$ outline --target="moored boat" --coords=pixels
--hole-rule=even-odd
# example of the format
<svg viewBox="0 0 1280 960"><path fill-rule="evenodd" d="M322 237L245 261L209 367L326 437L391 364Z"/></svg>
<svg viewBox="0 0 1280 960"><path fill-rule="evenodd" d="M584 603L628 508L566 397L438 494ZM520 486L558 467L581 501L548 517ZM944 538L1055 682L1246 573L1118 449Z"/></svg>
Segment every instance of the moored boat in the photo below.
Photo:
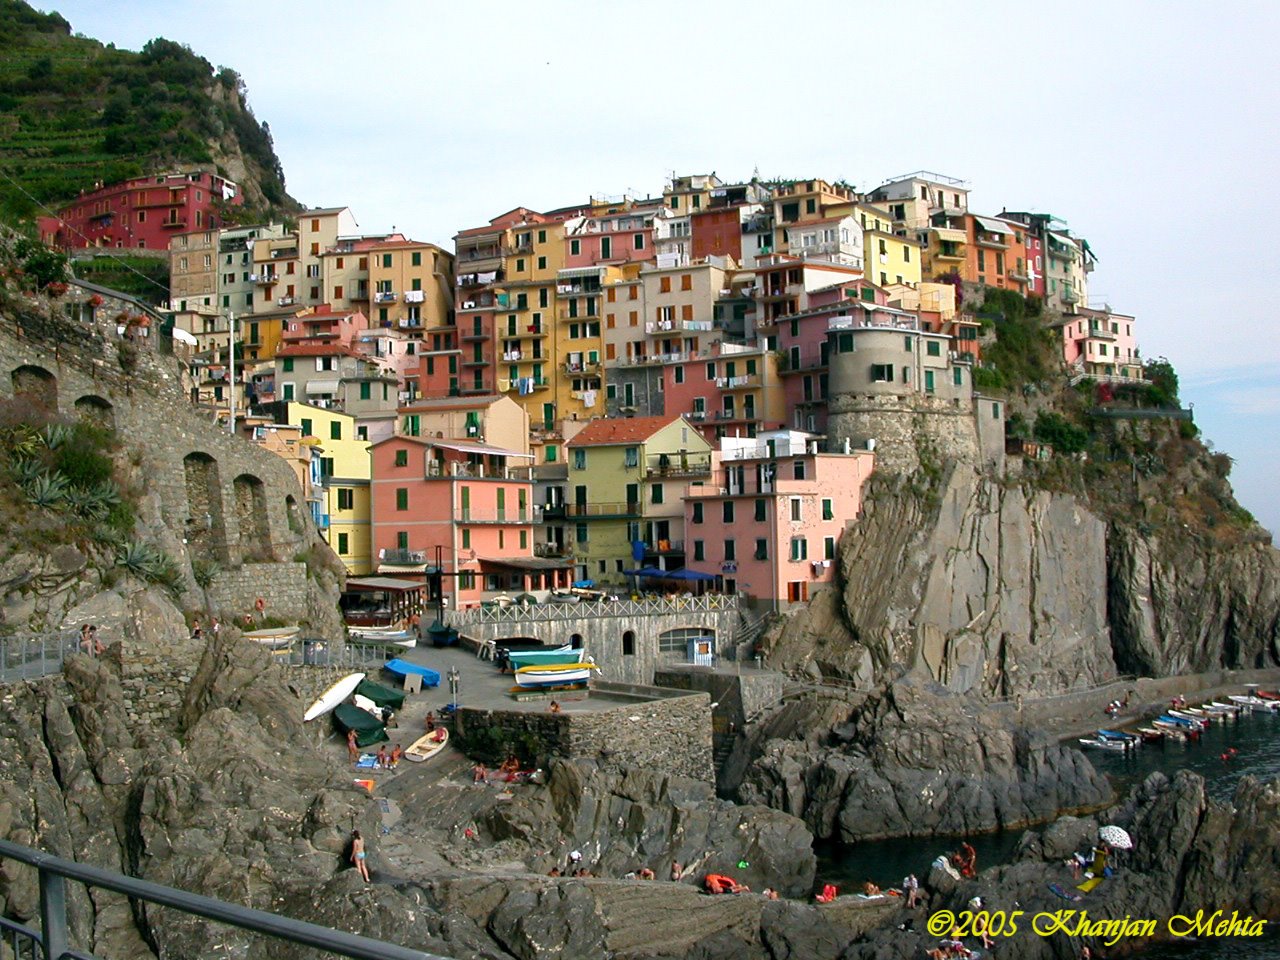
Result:
<svg viewBox="0 0 1280 960"><path fill-rule="evenodd" d="M530 650L510 651L507 655L508 662L517 670L525 666L579 664L585 659L585 648L574 649L568 646L563 646L552 650Z"/></svg>
<svg viewBox="0 0 1280 960"><path fill-rule="evenodd" d="M292 626L290 627L272 628L249 631L242 634L244 639L270 649L279 649L290 645L301 635L301 627Z"/></svg>
<svg viewBox="0 0 1280 960"><path fill-rule="evenodd" d="M1144 742L1159 742L1166 739L1166 731L1151 727L1141 727L1138 731Z"/></svg>
<svg viewBox="0 0 1280 960"><path fill-rule="evenodd" d="M516 670L515 677L518 685L524 687L548 687L586 683L590 677L590 671L599 669L591 660L574 664L546 664L522 667Z"/></svg>
<svg viewBox="0 0 1280 960"><path fill-rule="evenodd" d="M1272 701L1264 699L1260 697L1248 695L1231 695L1227 698L1234 703L1247 707L1256 712L1273 711L1280 708L1280 701Z"/></svg>
<svg viewBox="0 0 1280 960"><path fill-rule="evenodd" d="M1127 750L1128 746L1126 742L1117 740L1110 740L1099 737L1091 738L1079 738L1079 743L1083 746L1088 748L1106 750L1118 752L1123 752Z"/></svg>

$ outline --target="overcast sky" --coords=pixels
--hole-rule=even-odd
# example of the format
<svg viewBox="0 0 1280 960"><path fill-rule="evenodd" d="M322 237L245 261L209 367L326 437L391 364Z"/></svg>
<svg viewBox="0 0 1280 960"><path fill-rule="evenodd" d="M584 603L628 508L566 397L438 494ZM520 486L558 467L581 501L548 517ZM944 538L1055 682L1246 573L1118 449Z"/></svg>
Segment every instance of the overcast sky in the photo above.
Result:
<svg viewBox="0 0 1280 960"><path fill-rule="evenodd" d="M867 189L894 175L925 168L971 181L975 212L1019 209L1052 212L1089 240L1101 261L1090 282L1090 303L1136 314L1143 355L1173 360L1206 437L1238 461L1232 478L1241 501L1274 531L1280 532L1280 338L1266 333L1277 270L1275 232L1280 226L1278 112L1280 4L1184 2L956 3L590 3L274 2L168 0L36 2L63 14L77 32L133 50L160 34L242 74L256 115L269 122L292 196L310 206L349 205L366 233L395 229L452 249L451 235L518 205L549 209L597 195L658 193L671 173L839 178Z"/></svg>

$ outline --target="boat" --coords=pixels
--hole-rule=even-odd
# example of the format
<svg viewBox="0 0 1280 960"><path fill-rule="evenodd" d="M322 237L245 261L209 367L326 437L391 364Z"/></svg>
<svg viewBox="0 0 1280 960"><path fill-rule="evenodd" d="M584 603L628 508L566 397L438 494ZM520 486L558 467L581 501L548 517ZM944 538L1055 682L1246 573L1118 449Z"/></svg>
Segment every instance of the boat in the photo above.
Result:
<svg viewBox="0 0 1280 960"><path fill-rule="evenodd" d="M415 741L404 753L404 759L414 762L424 762L439 753L448 742L449 734L447 729L443 727L438 728Z"/></svg>
<svg viewBox="0 0 1280 960"><path fill-rule="evenodd" d="M389 688L365 677L355 688L354 693L367 698L373 702L376 706L398 711L403 707L405 696L403 692Z"/></svg>
<svg viewBox="0 0 1280 960"><path fill-rule="evenodd" d="M411 673L421 675L423 687L438 687L440 682L440 675L437 671L397 658L384 663L383 669L403 677Z"/></svg>
<svg viewBox="0 0 1280 960"><path fill-rule="evenodd" d="M1257 712L1268 711L1273 711L1280 708L1280 702L1267 700L1256 696L1242 695L1231 695L1227 698L1234 703L1247 707Z"/></svg>
<svg viewBox="0 0 1280 960"><path fill-rule="evenodd" d="M279 649L290 645L301 635L301 627L297 626L273 628L249 631L242 634L243 638L268 649Z"/></svg>
<svg viewBox="0 0 1280 960"><path fill-rule="evenodd" d="M1144 742L1156 742L1163 741L1166 737L1166 731L1157 728L1149 727L1141 727L1138 731Z"/></svg>
<svg viewBox="0 0 1280 960"><path fill-rule="evenodd" d="M514 669L530 666L552 664L576 664L582 662L585 656L585 648L574 649L567 645L551 650L528 650L512 651L508 653L507 658Z"/></svg>
<svg viewBox="0 0 1280 960"><path fill-rule="evenodd" d="M1189 723L1198 729L1202 729L1208 726L1209 720L1203 716L1199 716L1189 713L1185 710L1169 710L1168 715L1175 719L1181 720Z"/></svg>
<svg viewBox="0 0 1280 960"><path fill-rule="evenodd" d="M1175 724L1159 720L1155 720L1151 725L1164 735L1165 739L1181 743L1186 741L1187 737L1184 729Z"/></svg>
<svg viewBox="0 0 1280 960"><path fill-rule="evenodd" d="M1253 692L1259 698L1270 701L1280 701L1280 693L1278 693L1259 689Z"/></svg>
<svg viewBox="0 0 1280 960"><path fill-rule="evenodd" d="M1141 743L1141 737L1135 734L1118 731L1099 729L1097 733L1098 738L1115 741L1131 743Z"/></svg>
<svg viewBox="0 0 1280 960"><path fill-rule="evenodd" d="M369 713L350 703L340 703L333 709L334 723L344 735L354 729L357 735L356 742L358 747L365 747L389 739L382 722Z"/></svg>
<svg viewBox="0 0 1280 960"><path fill-rule="evenodd" d="M517 684L522 687L547 687L586 683L589 679L591 670L600 669L590 660L572 664L547 664L522 667L516 670L515 675Z"/></svg>
<svg viewBox="0 0 1280 960"><path fill-rule="evenodd" d="M417 634L405 632L399 633L375 634L368 634L361 632L352 632L348 638L348 643L364 646L396 646L404 648L414 648L417 644Z"/></svg>
<svg viewBox="0 0 1280 960"><path fill-rule="evenodd" d="M1128 746L1126 742L1115 740L1110 740L1097 737L1092 738L1079 738L1079 743L1083 746L1090 748L1106 750L1118 752L1123 752L1127 750Z"/></svg>
<svg viewBox="0 0 1280 960"><path fill-rule="evenodd" d="M1159 719L1166 722L1174 724L1185 729L1199 730L1204 725L1198 720L1184 716L1172 711L1161 715Z"/></svg>
<svg viewBox="0 0 1280 960"><path fill-rule="evenodd" d="M332 710L350 696L365 678L365 673L353 673L343 677L326 689L307 709L304 714L304 722L310 721Z"/></svg>

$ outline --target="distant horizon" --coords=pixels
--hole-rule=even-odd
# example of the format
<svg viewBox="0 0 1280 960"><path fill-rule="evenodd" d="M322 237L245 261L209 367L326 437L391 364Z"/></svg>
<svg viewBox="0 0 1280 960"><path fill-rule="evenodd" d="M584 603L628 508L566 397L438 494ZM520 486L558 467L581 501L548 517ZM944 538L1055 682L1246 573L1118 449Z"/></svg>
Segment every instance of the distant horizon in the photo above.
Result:
<svg viewBox="0 0 1280 960"><path fill-rule="evenodd" d="M452 235L517 206L551 210L598 195L653 194L668 176L711 172L732 183L791 171L867 190L904 171L932 170L970 182L972 211L1053 211L1100 257L1088 301L1134 315L1142 357L1170 359L1205 438L1236 461L1231 480L1241 504L1275 535L1280 527L1280 338L1265 336L1271 311L1266 284L1241 282L1237 251L1260 252L1252 276L1265 276L1269 225L1280 221L1280 196L1266 176L1280 168L1280 63L1268 46L1280 29L1280 6L1258 6L1210 17L1199 5L1138 2L1117 7L1092 0L1030 18L1011 3L958 12L932 0L913 5L909 19L896 10L852 7L823 11L820 32L801 18L793 25L803 55L742 56L733 40L767 35L779 25L776 7L746 0L718 18L692 17L689 5L657 0L638 18L630 8L601 7L583 24L563 2L532 7L498 2L481 22L462 11L388 0L359 18L333 0L278 4L273 13L290 26L290 48L274 32L244 28L260 10L235 0L213 17L195 0L136 0L123 8L93 0L57 0L36 5L62 14L77 33L134 50L160 34L240 73L256 116L269 124L290 194L309 206L349 206L364 233L398 232L453 250ZM884 53L848 68L838 56L823 57L822 39L857 41L900 34L919 27L921 45L909 66ZM631 40L645 24L666 29L670 50L655 51ZM957 85L968 80L985 94L955 106ZM928 24L947 24L946 45L928 45ZM963 66L973 51L987 51L991 62L982 71ZM310 51L304 63L286 56L289 48Z"/></svg>

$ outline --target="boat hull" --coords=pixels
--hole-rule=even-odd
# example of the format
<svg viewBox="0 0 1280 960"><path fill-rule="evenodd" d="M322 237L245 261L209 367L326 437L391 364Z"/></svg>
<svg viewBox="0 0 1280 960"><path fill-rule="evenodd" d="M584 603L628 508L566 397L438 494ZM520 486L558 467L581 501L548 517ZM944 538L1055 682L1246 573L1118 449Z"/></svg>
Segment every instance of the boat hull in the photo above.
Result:
<svg viewBox="0 0 1280 960"><path fill-rule="evenodd" d="M308 708L304 714L304 722L311 721L333 710L356 690L365 677L365 673L354 673L343 677L326 689Z"/></svg>
<svg viewBox="0 0 1280 960"><path fill-rule="evenodd" d="M414 742L404 753L404 759L413 762L423 762L438 754L447 745L449 736L447 729L441 727Z"/></svg>
<svg viewBox="0 0 1280 960"><path fill-rule="evenodd" d="M589 680L592 666L546 665L541 667L526 667L518 669L515 676L517 684L522 687L537 687L558 686L585 683Z"/></svg>
<svg viewBox="0 0 1280 960"><path fill-rule="evenodd" d="M569 665L581 663L584 657L584 650L580 649L576 650L566 648L557 650L545 651L516 651L508 653L508 659L515 669L531 666L552 665Z"/></svg>

